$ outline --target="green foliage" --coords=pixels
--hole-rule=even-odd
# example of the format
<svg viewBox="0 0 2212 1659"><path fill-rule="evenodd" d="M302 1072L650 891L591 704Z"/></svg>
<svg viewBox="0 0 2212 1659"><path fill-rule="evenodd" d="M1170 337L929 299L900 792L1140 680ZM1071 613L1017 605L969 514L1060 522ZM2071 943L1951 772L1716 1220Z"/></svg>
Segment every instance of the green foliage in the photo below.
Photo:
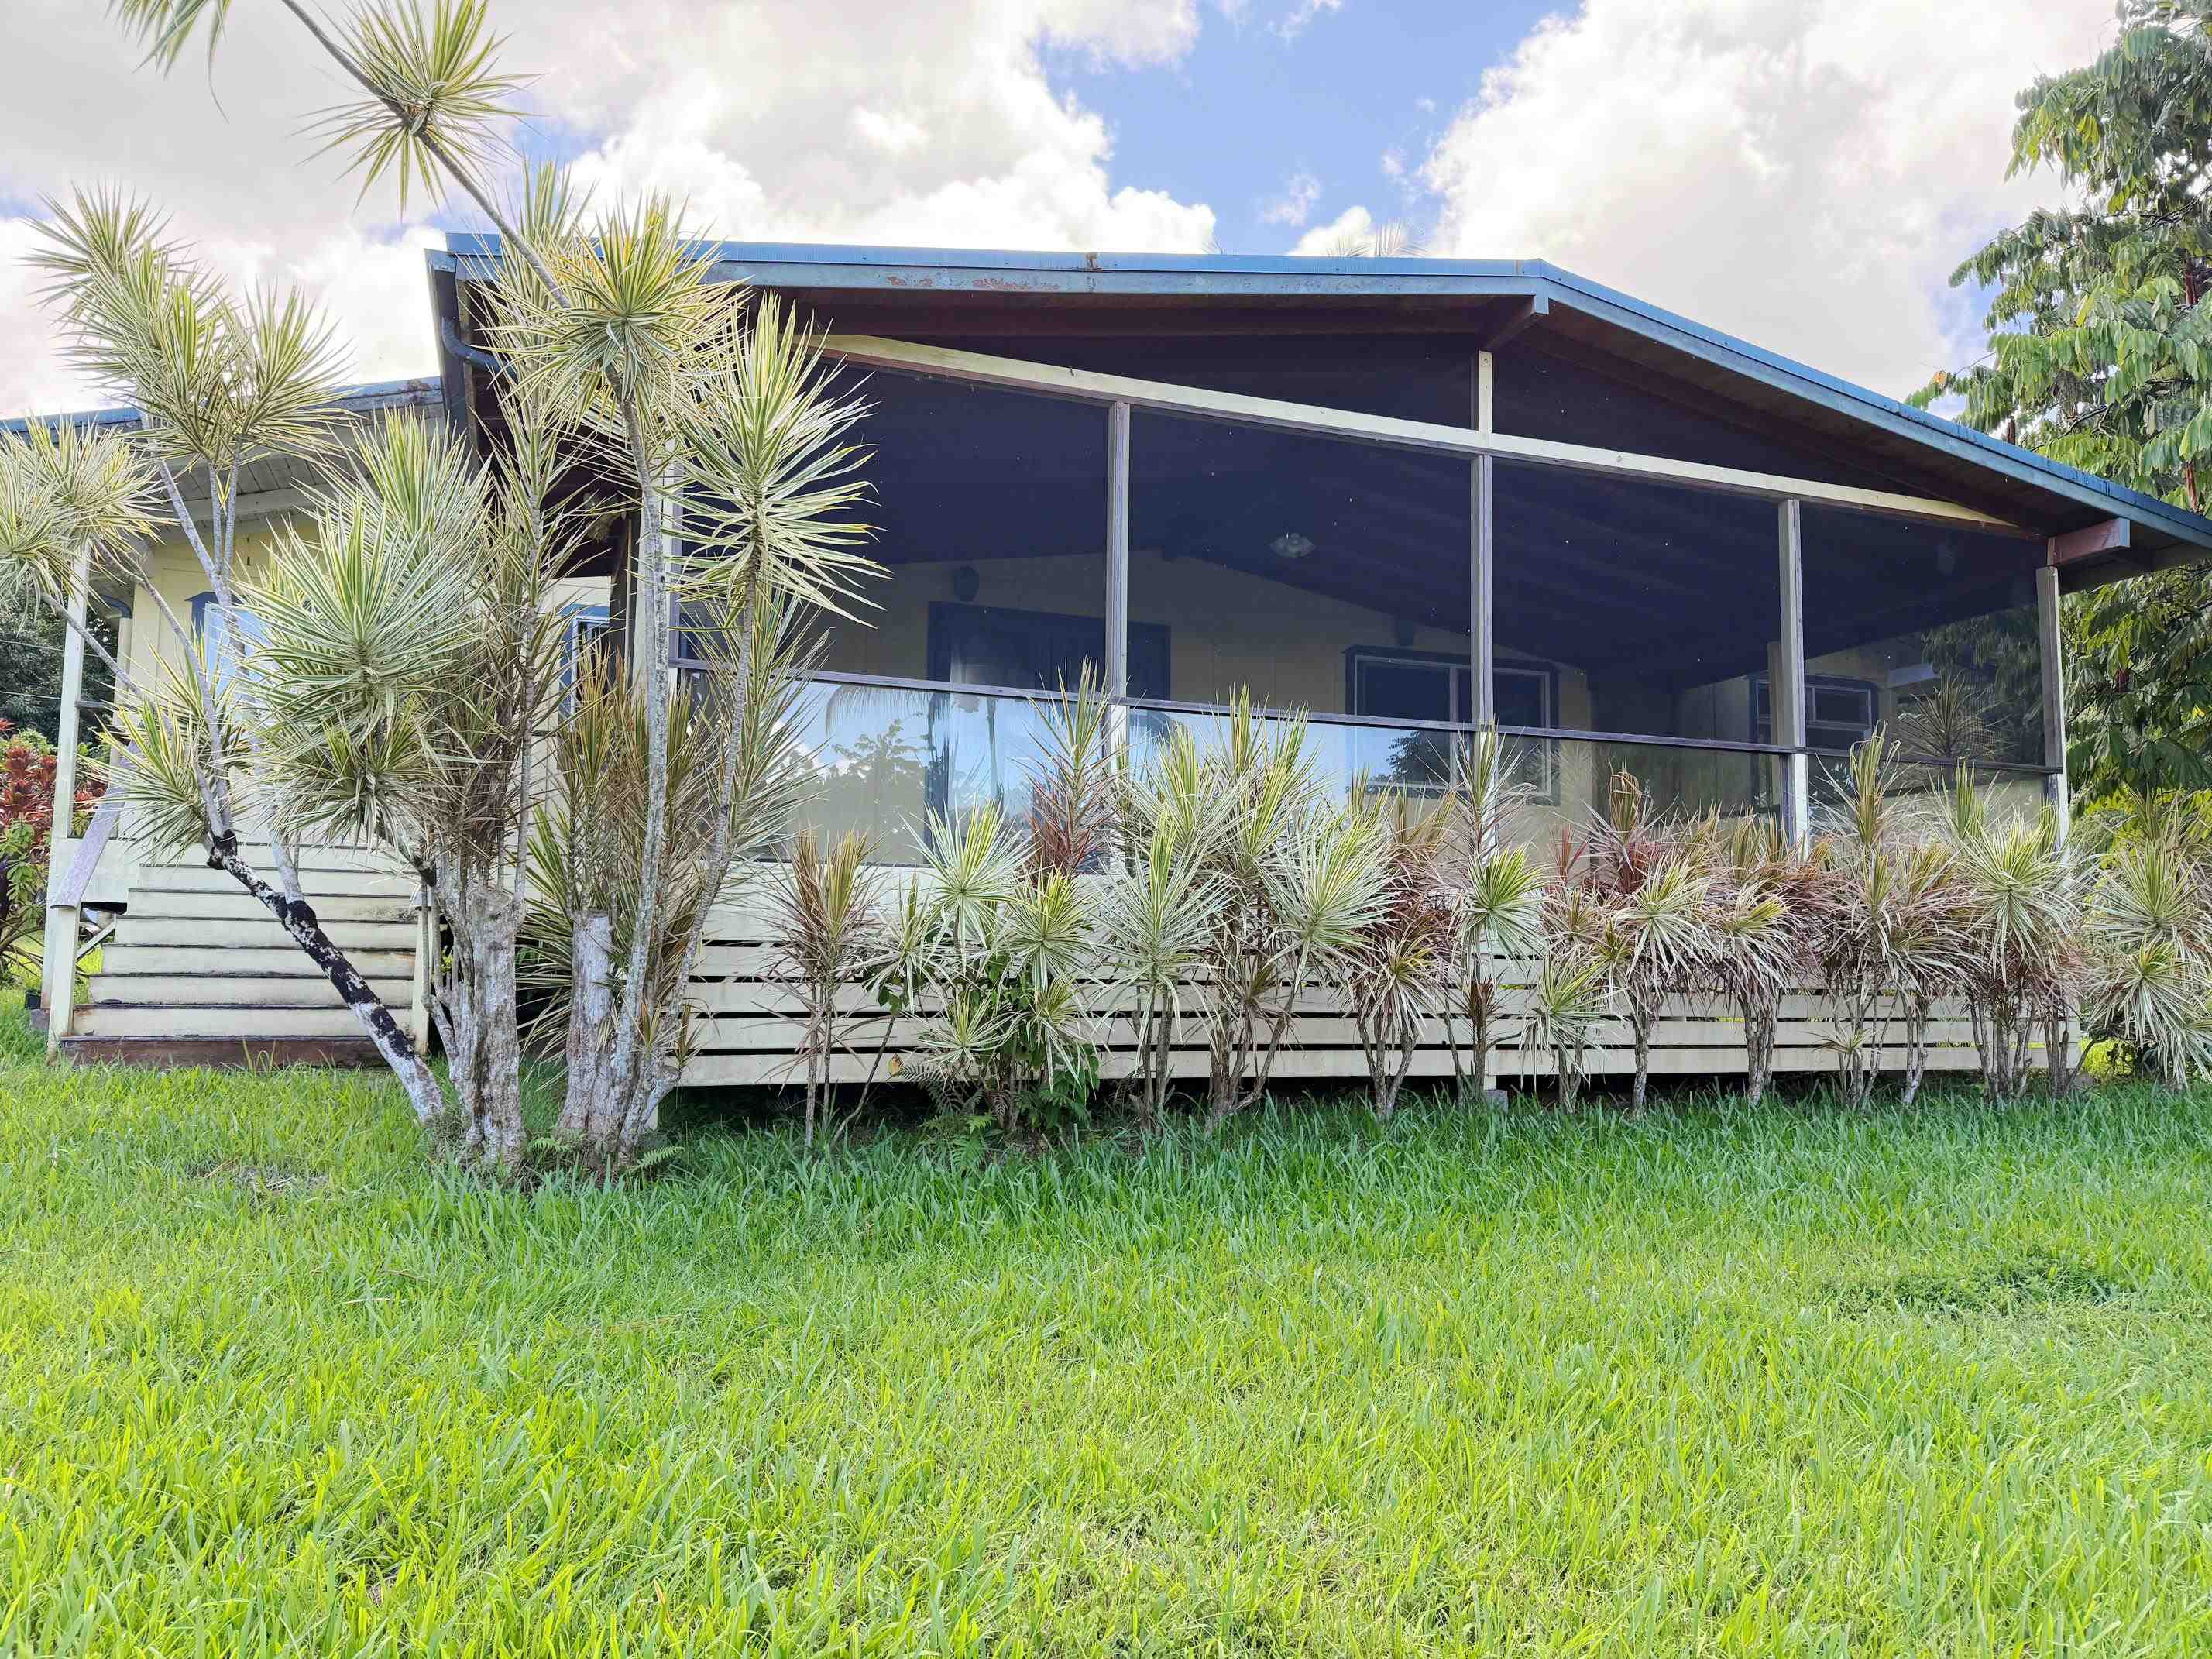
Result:
<svg viewBox="0 0 2212 1659"><path fill-rule="evenodd" d="M1988 359L1962 371L1938 374L1915 398L1963 398L1963 420L2087 471L2200 511L2212 496L2199 472L2212 448L2212 315L2203 307L2212 272L2212 52L2207 52L2207 0L2121 0L2118 37L2093 64L2038 80L2021 94L2011 166L2014 173L2050 168L2068 185L2073 205L2037 213L1994 239L1960 266L1953 281L1990 288ZM2090 797L2134 787L2202 787L2212 771L2212 579L2200 568L2117 582L2069 599L2066 611L2071 775L2076 791Z"/></svg>

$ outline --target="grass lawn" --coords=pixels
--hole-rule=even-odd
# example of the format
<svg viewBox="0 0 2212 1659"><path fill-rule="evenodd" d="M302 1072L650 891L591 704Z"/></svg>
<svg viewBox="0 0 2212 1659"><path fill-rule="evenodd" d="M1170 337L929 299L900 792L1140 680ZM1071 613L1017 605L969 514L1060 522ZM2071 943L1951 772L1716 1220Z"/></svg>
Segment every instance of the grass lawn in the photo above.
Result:
<svg viewBox="0 0 2212 1659"><path fill-rule="evenodd" d="M897 1137L811 1163L779 1136L695 1132L676 1176L621 1193L483 1191L427 1170L396 1092L373 1076L48 1072L11 1012L0 1030L0 1651L27 1654L1253 1653L2185 1654L2212 1650L2212 1146L2203 1106L2136 1090L2001 1112L1956 1097L1910 1113L1671 1107L1640 1121L1417 1109L1387 1133L1350 1109L1268 1118L1212 1143L1186 1133L1135 1157L1107 1146L972 1172L948 1149Z"/></svg>

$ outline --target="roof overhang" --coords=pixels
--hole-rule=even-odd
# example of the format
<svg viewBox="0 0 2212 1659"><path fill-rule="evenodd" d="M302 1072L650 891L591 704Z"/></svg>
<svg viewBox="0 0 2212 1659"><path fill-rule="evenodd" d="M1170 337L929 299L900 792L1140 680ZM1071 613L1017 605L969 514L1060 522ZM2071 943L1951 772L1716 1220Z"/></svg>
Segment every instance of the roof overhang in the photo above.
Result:
<svg viewBox="0 0 2212 1659"><path fill-rule="evenodd" d="M924 337L1010 325L1074 332L1452 332L1498 343L1516 337L1630 376L1650 390L1733 408L1748 423L1783 423L1802 439L1877 467L1917 493L1954 501L2051 538L2076 535L2117 519L2129 526L2106 548L2063 562L2061 579L2069 590L2212 555L2212 520L1787 359L1541 261L1052 252L728 242L710 248L714 276L803 296L839 330ZM457 234L429 258L449 404L466 380L471 348L463 337L453 285L489 279L500 257L498 237Z"/></svg>

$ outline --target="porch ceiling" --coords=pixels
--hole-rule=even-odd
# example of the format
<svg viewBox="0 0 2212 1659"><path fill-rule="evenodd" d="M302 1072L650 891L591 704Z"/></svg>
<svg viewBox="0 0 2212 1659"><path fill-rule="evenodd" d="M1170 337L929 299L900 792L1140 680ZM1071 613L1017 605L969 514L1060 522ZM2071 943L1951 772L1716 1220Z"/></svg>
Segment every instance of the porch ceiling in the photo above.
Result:
<svg viewBox="0 0 2212 1659"><path fill-rule="evenodd" d="M1797 364L1541 262L1054 253L729 243L719 247L718 274L784 291L844 331L938 341L995 339L998 349L1060 362L1062 352L1185 340L1279 340L1292 350L1320 336L1432 342L1462 355L1497 341L1541 311L1501 354L1590 375L1644 403L1646 434L1663 437L1676 418L1711 422L1893 489L1953 501L2051 536L2122 516L2135 530L2127 556L2089 557L2064 569L2069 589L2155 565L2203 557L2212 547L2212 522ZM446 253L433 253L434 285L483 275L497 258L496 239L453 235ZM1619 445L1631 448L1638 421L1624 413ZM1794 476L1823 476L1798 465ZM1448 418L1466 420L1463 403Z"/></svg>

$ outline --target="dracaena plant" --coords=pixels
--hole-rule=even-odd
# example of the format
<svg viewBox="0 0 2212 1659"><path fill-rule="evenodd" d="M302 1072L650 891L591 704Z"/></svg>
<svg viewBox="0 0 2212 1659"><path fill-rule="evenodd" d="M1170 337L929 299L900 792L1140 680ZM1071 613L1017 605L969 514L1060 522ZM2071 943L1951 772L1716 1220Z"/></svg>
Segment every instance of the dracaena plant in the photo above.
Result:
<svg viewBox="0 0 2212 1659"><path fill-rule="evenodd" d="M2087 947L2082 1018L2087 1031L2120 1046L2131 1063L2156 1073L2177 1091L2212 1071L2212 871L2208 871L2201 848L2166 822L2154 822L2150 833L2118 839L2104 854L2087 889L2083 933Z"/></svg>
<svg viewBox="0 0 2212 1659"><path fill-rule="evenodd" d="M1535 958L1542 949L1543 880L1526 850L1507 837L1507 814L1526 793L1498 732L1492 729L1474 733L1445 805L1448 872L1457 901L1458 958L1446 1021L1456 1081L1462 1097L1489 1087L1492 1048L1499 1039L1504 976ZM1455 1027L1463 1018L1470 1037L1463 1064Z"/></svg>
<svg viewBox="0 0 2212 1659"><path fill-rule="evenodd" d="M1305 994L1316 980L1337 981L1364 933L1382 915L1385 897L1381 830L1373 815L1334 797L1313 755L1304 720L1261 716L1240 690L1212 738L1202 744L1181 728L1138 770L1126 791L1122 819L1139 867L1182 870L1182 880L1209 896L1189 1000L1207 1045L1207 1124L1215 1128L1263 1097Z"/></svg>
<svg viewBox="0 0 2212 1659"><path fill-rule="evenodd" d="M1534 1079L1539 1060L1547 1060L1557 1084L1559 1104L1563 1111L1573 1112L1589 1068L1589 1053L1601 1025L1615 1007L1610 976L1598 949L1606 923L1601 907L1587 891L1564 881L1547 887L1545 898L1543 954L1525 997L1520 1048L1523 1076Z"/></svg>
<svg viewBox="0 0 2212 1659"><path fill-rule="evenodd" d="M1710 836L1702 838L1656 814L1641 784L1624 770L1610 784L1607 813L1599 820L1584 856L1581 879L1601 919L1592 948L1630 1017L1634 1049L1633 1109L1641 1109L1646 1103L1653 1032L1669 998L1702 988L1714 949L1710 914L1716 883L1707 868Z"/></svg>
<svg viewBox="0 0 2212 1659"><path fill-rule="evenodd" d="M574 974L554 1005L584 1028L565 1033L569 1069L561 1127L593 1168L617 1172L635 1162L691 1037L687 976L758 835L770 831L787 744L797 605L841 606L864 571L857 453L844 437L864 406L834 389L816 337L719 276L672 202L655 196L593 208L553 168L532 172L512 203L491 189L518 78L504 71L482 0L365 3L339 21L288 0L284 8L361 94L326 114L319 132L368 185L466 198L500 230L503 257L483 294L507 399L554 412L566 459L613 481L641 510L635 602L638 669L617 666L578 704L593 730L553 749L561 836L530 836L535 858L565 902L606 898L611 908L562 915L538 955ZM234 308L251 325L230 331L252 346L214 386L252 412L257 436L226 433L210 475L218 499L235 459L277 439L309 441L326 338L295 303L271 301ZM161 284L165 252L151 218L113 211L66 232L55 269L75 317L147 307L149 294L223 319L211 284L190 270ZM110 9L167 70L197 40L219 49L229 0L115 0ZM696 619L708 664L682 694L670 682L672 611ZM634 799L559 768L595 750L627 763ZM143 406L166 428L198 432L202 400L179 396ZM417 1058L394 1051L425 1115L436 1111L436 1094ZM202 697L200 750L221 741L221 712ZM689 554L675 544L679 501Z"/></svg>
<svg viewBox="0 0 2212 1659"><path fill-rule="evenodd" d="M339 353L331 330L296 294L232 291L168 234L150 207L111 192L52 204L35 263L70 356L111 396L140 411L127 430L37 422L0 449L0 558L51 602L112 676L118 694L111 785L125 805L127 832L163 853L196 848L267 908L355 1012L425 1125L445 1117L447 1097L402 1024L319 923L292 854L293 829L265 795L270 718L253 660L211 661L198 631L174 613L145 563L162 537L182 542L197 562L228 641L247 637L241 611L240 476L248 463L282 460L312 469L334 459L342 418L336 402ZM179 665L142 684L76 616L73 602L113 586L148 594ZM251 834L266 831L272 869L258 870L245 850Z"/></svg>
<svg viewBox="0 0 2212 1659"><path fill-rule="evenodd" d="M1073 690L1037 706L1041 751L1029 767L1028 813L1017 823L993 802L959 816L933 815L923 836L924 866L897 904L869 982L887 1013L916 1026L911 1070L948 1113L984 1119L1002 1139L1031 1143L1086 1125L1102 1076L1102 988L1108 939L1102 874L1112 826L1115 781L1112 712L1095 679L1087 675Z"/></svg>
<svg viewBox="0 0 2212 1659"><path fill-rule="evenodd" d="M556 588L580 533L548 504L558 462L555 424L544 409L518 403L512 409L512 441L486 465L441 427L393 416L362 440L356 465L324 490L304 520L280 529L274 557L246 590L263 629L252 680L263 750L261 781L276 817L296 834L383 846L415 871L445 940L428 974L432 1017L447 1052L457 1147L463 1158L513 1176L525 1162L517 983L533 751L558 716L566 667Z"/></svg>
<svg viewBox="0 0 2212 1659"><path fill-rule="evenodd" d="M769 910L778 939L776 964L789 976L804 1006L804 1030L797 1055L805 1068L803 1125L804 1144L811 1148L828 1100L833 1066L838 1054L850 1051L860 1018L844 1006L858 981L883 952L882 873L870 867L874 844L865 833L851 830L824 847L817 833L808 830L793 836L769 884Z"/></svg>
<svg viewBox="0 0 2212 1659"><path fill-rule="evenodd" d="M1372 1109L1379 1120L1390 1120L1429 1026L1449 1009L1456 967L1460 917L1448 854L1449 819L1443 811L1420 811L1403 795L1386 794L1369 799L1355 798L1352 810L1374 823L1382 902L1358 928L1334 979L1335 988L1350 1012L1367 1065Z"/></svg>
<svg viewBox="0 0 2212 1659"><path fill-rule="evenodd" d="M2026 1091L2035 1038L2043 1038L2050 1087L2058 1092L2067 1086L2072 1011L2081 978L2080 867L2070 855L2056 816L2047 806L2032 820L1996 817L1966 767L1960 766L1947 802L1947 826L1960 897L1972 941L1963 981L1986 1088L1997 1099L2013 1099Z"/></svg>
<svg viewBox="0 0 2212 1659"><path fill-rule="evenodd" d="M1820 955L1834 909L1834 879L1824 848L1799 850L1769 821L1751 818L1731 828L1717 859L1706 974L1710 987L1733 1008L1742 1024L1747 1055L1746 1096L1753 1103L1760 1100L1772 1080L1775 1048L1784 1000L1796 989L1809 989L1817 981Z"/></svg>

